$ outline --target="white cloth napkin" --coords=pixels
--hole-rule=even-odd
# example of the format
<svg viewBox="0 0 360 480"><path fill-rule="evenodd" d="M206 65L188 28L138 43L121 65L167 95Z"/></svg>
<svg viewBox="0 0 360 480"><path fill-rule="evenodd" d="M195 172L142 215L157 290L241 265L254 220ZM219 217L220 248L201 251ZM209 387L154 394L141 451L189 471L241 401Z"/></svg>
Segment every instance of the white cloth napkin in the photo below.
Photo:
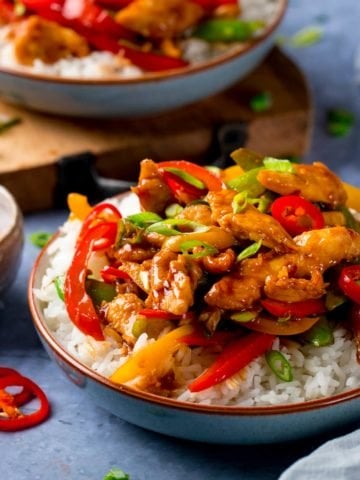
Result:
<svg viewBox="0 0 360 480"><path fill-rule="evenodd" d="M307 456L297 461L280 476L279 480L360 480L360 429L353 432L327 442Z"/></svg>

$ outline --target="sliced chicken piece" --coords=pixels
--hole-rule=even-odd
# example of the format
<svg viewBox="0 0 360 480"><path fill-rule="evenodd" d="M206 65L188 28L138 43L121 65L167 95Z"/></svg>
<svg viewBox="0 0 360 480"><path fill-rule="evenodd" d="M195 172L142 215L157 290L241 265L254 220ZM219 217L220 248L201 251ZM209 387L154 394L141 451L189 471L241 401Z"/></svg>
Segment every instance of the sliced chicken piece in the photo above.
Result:
<svg viewBox="0 0 360 480"><path fill-rule="evenodd" d="M181 315L186 313L194 303L194 293L202 274L202 270L195 262L183 255L171 251L167 249L163 249L154 256L150 273L150 294L146 301L146 307L155 308L167 311L176 315Z"/></svg>
<svg viewBox="0 0 360 480"><path fill-rule="evenodd" d="M213 225L213 222L210 207L204 204L195 204L193 205L187 205L184 209L176 218L180 218L185 219L196 222L203 225L209 226Z"/></svg>
<svg viewBox="0 0 360 480"><path fill-rule="evenodd" d="M33 65L34 61L38 59L47 64L52 64L63 58L72 57L82 57L89 54L89 47L87 41L73 30L59 25L57 23L46 20L38 16L32 16L24 20L15 24L11 30L10 37L13 41L14 47L14 53L18 62L23 65Z"/></svg>
<svg viewBox="0 0 360 480"><path fill-rule="evenodd" d="M312 165L294 164L295 174L289 173L277 172L265 169L260 171L257 178L260 183L268 189L281 195L299 194L308 200L314 202L321 202L336 207L340 205L345 205L347 197L346 192L339 178L321 162L316 162Z"/></svg>
<svg viewBox="0 0 360 480"><path fill-rule="evenodd" d="M145 159L141 163L138 186L132 188L133 192L138 195L141 206L144 210L160 214L162 214L167 205L173 201L173 196L171 191L159 173L156 163L149 159Z"/></svg>
<svg viewBox="0 0 360 480"><path fill-rule="evenodd" d="M275 219L269 215L262 213L257 209L251 205L247 205L240 213L233 214L232 202L236 194L234 190L222 190L215 192L209 192L206 198L210 204L212 212L212 217L221 227L230 232L239 240L262 241L263 245L273 249L278 252L285 252L298 249L291 237Z"/></svg>
<svg viewBox="0 0 360 480"><path fill-rule="evenodd" d="M134 0L130 5L120 10L115 17L116 21L127 28L144 36L154 39L172 38L177 36L190 27L196 24L204 16L204 11L202 7L191 1L187 0Z"/></svg>
<svg viewBox="0 0 360 480"><path fill-rule="evenodd" d="M137 340L132 331L134 323L136 320L138 312L143 308L143 302L138 296L133 293L124 293L119 295L113 300L107 304L105 314L105 319L111 328L118 332L129 346L133 346Z"/></svg>

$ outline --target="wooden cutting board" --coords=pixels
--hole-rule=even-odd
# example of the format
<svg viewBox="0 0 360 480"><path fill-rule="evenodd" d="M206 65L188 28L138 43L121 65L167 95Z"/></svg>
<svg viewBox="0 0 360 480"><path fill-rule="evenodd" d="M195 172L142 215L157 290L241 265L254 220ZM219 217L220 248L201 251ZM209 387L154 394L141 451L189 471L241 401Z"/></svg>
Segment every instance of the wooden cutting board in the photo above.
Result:
<svg viewBox="0 0 360 480"><path fill-rule="evenodd" d="M208 164L213 157L214 137L219 128L225 125L239 122L245 126L246 136L244 143L247 147L268 155L283 157L303 155L308 147L312 122L312 104L306 81L298 67L278 49L274 49L256 71L227 91L190 106L154 117L138 119L85 119L57 117L29 111L0 102L0 114L21 118L21 122L0 136L0 182L13 193L24 212L53 207L59 172L57 160L63 156L89 151L96 154L96 168L101 175L114 178L136 179L139 161L146 157L156 160L185 158ZM270 91L273 101L272 107L266 112L254 113L249 106L250 99L257 93Z"/></svg>

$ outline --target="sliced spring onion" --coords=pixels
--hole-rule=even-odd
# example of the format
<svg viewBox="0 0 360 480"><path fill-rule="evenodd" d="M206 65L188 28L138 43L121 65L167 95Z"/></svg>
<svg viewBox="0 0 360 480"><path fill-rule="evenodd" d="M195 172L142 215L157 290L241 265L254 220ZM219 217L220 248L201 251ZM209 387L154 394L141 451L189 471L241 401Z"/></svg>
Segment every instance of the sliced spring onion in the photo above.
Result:
<svg viewBox="0 0 360 480"><path fill-rule="evenodd" d="M183 170L179 168L173 167L166 167L163 169L177 176L189 184L200 190L204 190L206 187L204 183L196 177Z"/></svg>
<svg viewBox="0 0 360 480"><path fill-rule="evenodd" d="M31 234L30 234L29 238L33 245L39 248L43 248L47 243L52 236L52 234L47 232L39 231L40 232L35 232Z"/></svg>
<svg viewBox="0 0 360 480"><path fill-rule="evenodd" d="M57 294L60 299L60 300L64 301L64 277L62 276L58 276L54 279L54 283Z"/></svg>
<svg viewBox="0 0 360 480"><path fill-rule="evenodd" d="M246 323L252 321L257 317L257 313L252 311L241 311L243 312L239 312L233 313L230 317L230 319L236 322L242 323Z"/></svg>
<svg viewBox="0 0 360 480"><path fill-rule="evenodd" d="M309 330L304 334L305 341L317 347L321 347L331 345L334 343L333 329L329 321L325 317L321 317L319 321Z"/></svg>
<svg viewBox="0 0 360 480"><path fill-rule="evenodd" d="M5 131L18 124L22 121L21 120L19 117L9 118L7 118L0 116L0 134L5 132Z"/></svg>
<svg viewBox="0 0 360 480"><path fill-rule="evenodd" d="M264 91L266 92L261 92L253 96L250 100L250 106L253 112L262 112L267 111L272 107L273 103L273 101L272 96L270 92Z"/></svg>
<svg viewBox="0 0 360 480"><path fill-rule="evenodd" d="M327 130L330 135L336 137L343 137L348 135L354 126L355 120L353 113L343 109L332 109L327 112Z"/></svg>
<svg viewBox="0 0 360 480"><path fill-rule="evenodd" d="M285 159L279 159L271 157L265 157L263 161L263 162L265 169L270 170L277 172L296 174L296 171L293 165L289 160Z"/></svg>
<svg viewBox="0 0 360 480"><path fill-rule="evenodd" d="M218 253L218 249L211 245L205 242L198 240L189 240L184 242L180 245L180 249L183 254L191 256L193 258L200 258L206 256L216 255Z"/></svg>
<svg viewBox="0 0 360 480"><path fill-rule="evenodd" d="M220 177L222 171L221 168L218 167L213 165L206 165L204 168L214 174L215 176Z"/></svg>
<svg viewBox="0 0 360 480"><path fill-rule="evenodd" d="M322 39L323 35L323 29L318 26L308 26L303 28L293 35L290 40L290 45L297 48L301 48L308 47L317 43Z"/></svg>
<svg viewBox="0 0 360 480"><path fill-rule="evenodd" d="M246 207L248 203L248 192L246 191L242 191L235 195L233 199L232 204L233 213L236 214L241 213Z"/></svg>
<svg viewBox="0 0 360 480"><path fill-rule="evenodd" d="M122 470L118 468L115 467L110 470L109 471L104 477L103 480L130 480L130 476Z"/></svg>
<svg viewBox="0 0 360 480"><path fill-rule="evenodd" d="M125 219L139 227L144 228L147 226L157 222L162 221L162 217L161 217L155 213L151 212L140 212L142 213L138 213L130 215Z"/></svg>
<svg viewBox="0 0 360 480"><path fill-rule="evenodd" d="M193 35L208 42L227 42L246 41L252 38L255 32L264 26L264 23L260 21L247 21L231 18L216 18L204 22L194 31Z"/></svg>
<svg viewBox="0 0 360 480"><path fill-rule="evenodd" d="M257 179L257 175L263 167L254 168L245 172L241 175L227 182L227 185L232 189L241 192L245 190L248 192L249 196L254 198L258 197L264 193L266 189Z"/></svg>
<svg viewBox="0 0 360 480"><path fill-rule="evenodd" d="M237 262L241 261L249 257L254 255L258 252L261 247L262 243L262 240L258 240L260 241L254 243L250 245L239 253L237 257Z"/></svg>
<svg viewBox="0 0 360 480"><path fill-rule="evenodd" d="M175 219L170 218L153 224L146 228L146 232L151 233L153 232L168 236L178 235L187 232L204 232L208 231L209 227L190 220L184 219Z"/></svg>
<svg viewBox="0 0 360 480"><path fill-rule="evenodd" d="M347 227L352 229L359 233L360 233L360 224L356 219L349 209L346 207L344 206L340 208L340 210L343 214L345 218L346 225Z"/></svg>
<svg viewBox="0 0 360 480"><path fill-rule="evenodd" d="M137 338L141 335L141 334L145 332L147 327L147 321L145 317L140 315L139 314L135 320L132 327L132 333L136 339Z"/></svg>
<svg viewBox="0 0 360 480"><path fill-rule="evenodd" d="M173 203L168 206L165 211L165 214L167 218L173 218L177 217L183 210L183 207L179 204L177 203Z"/></svg>
<svg viewBox="0 0 360 480"><path fill-rule="evenodd" d="M19 17L24 15L26 12L26 8L22 2L18 0L16 0L14 6L14 11L15 15Z"/></svg>
<svg viewBox="0 0 360 480"><path fill-rule="evenodd" d="M328 291L325 298L325 306L328 311L332 311L333 310L341 305L343 305L347 300L345 296L339 293L337 293L333 291Z"/></svg>
<svg viewBox="0 0 360 480"><path fill-rule="evenodd" d="M280 351L274 350L270 350L265 354L265 358L270 368L277 377L283 381L288 382L293 381L293 375L292 368L289 362L284 355Z"/></svg>
<svg viewBox="0 0 360 480"><path fill-rule="evenodd" d="M239 165L244 171L248 171L254 169L263 165L263 156L251 150L244 148L239 148L231 153L231 157L237 165Z"/></svg>

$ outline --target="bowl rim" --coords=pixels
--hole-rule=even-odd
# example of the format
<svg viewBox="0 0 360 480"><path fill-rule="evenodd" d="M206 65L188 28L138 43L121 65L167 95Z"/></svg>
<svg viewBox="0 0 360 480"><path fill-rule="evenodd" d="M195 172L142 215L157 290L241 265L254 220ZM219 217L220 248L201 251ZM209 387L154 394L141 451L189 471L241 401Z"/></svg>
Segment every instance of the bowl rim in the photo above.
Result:
<svg viewBox="0 0 360 480"><path fill-rule="evenodd" d="M6 228L2 231L0 229L0 243L6 239L10 235L17 225L19 214L19 209L14 197L4 186L0 185L0 196L4 201L4 205L7 210L9 214L7 218L9 220L6 224Z"/></svg>
<svg viewBox="0 0 360 480"><path fill-rule="evenodd" d="M32 81L52 83L63 85L110 86L133 85L157 81L158 82L189 76L209 70L214 67L220 66L243 56L257 47L263 42L267 40L277 28L281 22L286 12L288 4L288 0L278 0L280 5L278 10L274 18L267 26L263 33L252 42L248 42L206 61L200 63L169 71L146 73L138 77L122 78L97 79L79 78L67 78L29 72L7 67L0 66L0 74L10 75Z"/></svg>
<svg viewBox="0 0 360 480"><path fill-rule="evenodd" d="M288 404L281 404L261 406L231 406L198 404L160 396L152 393L141 391L126 385L117 384L83 364L66 350L54 336L44 320L40 305L40 300L36 298L34 291L41 261L46 263L47 249L58 236L58 230L41 251L37 257L30 273L28 284L28 301L33 323L40 337L62 362L82 376L106 388L130 398L145 402L153 405L200 414L245 417L252 417L309 412L338 405L360 397L360 387L350 389L334 395L307 401Z"/></svg>

